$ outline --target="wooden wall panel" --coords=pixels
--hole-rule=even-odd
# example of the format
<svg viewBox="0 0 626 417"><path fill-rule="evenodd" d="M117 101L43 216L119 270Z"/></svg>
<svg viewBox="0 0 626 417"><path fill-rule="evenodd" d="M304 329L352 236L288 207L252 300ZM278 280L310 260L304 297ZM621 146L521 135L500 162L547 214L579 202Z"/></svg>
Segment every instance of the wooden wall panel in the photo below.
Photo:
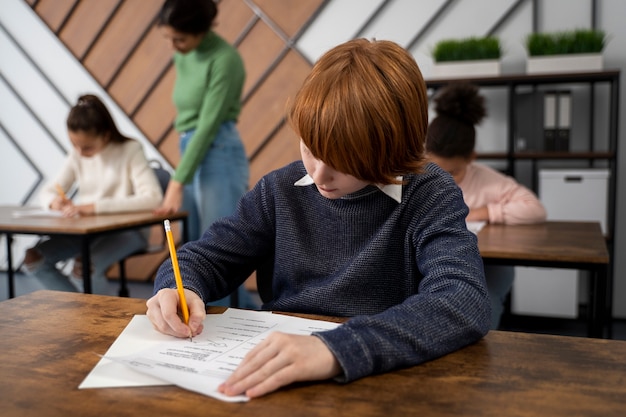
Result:
<svg viewBox="0 0 626 417"><path fill-rule="evenodd" d="M246 103L239 122L239 127L249 155L253 154L276 127L284 116L287 99L295 94L310 71L308 63L297 53L290 51L266 80L256 93Z"/></svg>
<svg viewBox="0 0 626 417"><path fill-rule="evenodd" d="M177 132L172 129L168 133L159 144L158 148L165 158L169 164L173 166L177 166L180 160L179 141L179 137Z"/></svg>
<svg viewBox="0 0 626 417"><path fill-rule="evenodd" d="M152 26L146 36L124 64L121 72L113 81L109 87L109 92L128 114L133 114L142 101L149 93L167 67L171 64L172 51L156 26Z"/></svg>
<svg viewBox="0 0 626 417"><path fill-rule="evenodd" d="M299 143L299 139L292 129L285 123L273 137L270 145L266 146L252 162L250 168L250 182L251 186L260 180L262 176L277 168L285 165L293 161L301 159Z"/></svg>
<svg viewBox="0 0 626 417"><path fill-rule="evenodd" d="M83 63L95 78L104 86L108 86L112 78L124 63L135 45L139 42L141 37L150 27L160 7L160 2L156 1L134 0L125 0L120 8L105 29L97 43L86 57Z"/></svg>
<svg viewBox="0 0 626 417"><path fill-rule="evenodd" d="M135 115L134 120L137 125L150 139L156 145L158 145L158 141L172 129L172 122L175 116L175 108L172 101L172 94L175 76L175 71L172 65L166 73L164 77L160 80L159 84L154 87L143 104L138 110Z"/></svg>
<svg viewBox="0 0 626 417"><path fill-rule="evenodd" d="M50 28L56 34L66 18L71 12L77 0L41 0L36 2L35 7L35 11Z"/></svg>
<svg viewBox="0 0 626 417"><path fill-rule="evenodd" d="M89 48L96 39L99 33L106 23L108 18L114 13L119 4L120 0L101 0L97 1L84 1L78 2L76 7L67 23L60 31L59 37L67 46L77 58L82 59Z"/></svg>
<svg viewBox="0 0 626 417"><path fill-rule="evenodd" d="M241 43L238 49L243 58L246 71L246 80L244 86L243 98L247 97L250 91L273 63L279 56L281 52L286 46L282 40L265 24L259 20L253 27L250 32Z"/></svg>
<svg viewBox="0 0 626 417"><path fill-rule="evenodd" d="M248 6L241 0L221 0L218 5L218 14L215 23L214 31L233 45L251 21L256 20L256 16Z"/></svg>
<svg viewBox="0 0 626 417"><path fill-rule="evenodd" d="M290 0L256 0L255 2L262 11L273 21L277 24L280 28L289 38L293 38L300 29L324 2L323 0L300 0L296 1Z"/></svg>

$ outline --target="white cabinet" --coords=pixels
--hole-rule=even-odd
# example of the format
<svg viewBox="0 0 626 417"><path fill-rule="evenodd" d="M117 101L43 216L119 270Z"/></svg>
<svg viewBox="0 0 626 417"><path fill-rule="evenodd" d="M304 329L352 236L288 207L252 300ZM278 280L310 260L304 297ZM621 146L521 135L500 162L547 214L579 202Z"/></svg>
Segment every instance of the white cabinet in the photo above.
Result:
<svg viewBox="0 0 626 417"><path fill-rule="evenodd" d="M606 233L607 216L607 196L609 171L604 169L563 170L546 169L539 171L539 197L546 208L549 220L597 221L601 223L603 232ZM516 267L516 273L511 296L511 312L515 314L537 316L573 318L578 317L579 286L584 284L584 277L582 272L576 270L545 268Z"/></svg>

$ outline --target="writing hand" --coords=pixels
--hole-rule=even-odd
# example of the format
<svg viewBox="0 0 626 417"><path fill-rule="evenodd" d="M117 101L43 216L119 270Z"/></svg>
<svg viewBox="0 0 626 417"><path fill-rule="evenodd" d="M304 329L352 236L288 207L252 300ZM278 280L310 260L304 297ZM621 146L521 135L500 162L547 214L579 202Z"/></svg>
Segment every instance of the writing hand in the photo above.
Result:
<svg viewBox="0 0 626 417"><path fill-rule="evenodd" d="M204 302L195 292L185 289L185 297L189 311L189 326L185 325L179 314L179 297L176 289L162 289L154 296L147 300L147 316L153 324L154 328L162 333L171 335L182 338L188 338L191 330L191 336L195 336L201 333L203 329L203 322L206 315L206 311Z"/></svg>
<svg viewBox="0 0 626 417"><path fill-rule="evenodd" d="M251 398L261 396L297 381L305 381L322 380L334 377L340 373L341 369L338 362L322 340L314 336L296 335L274 332L248 353L233 374L219 387L219 391L227 395L237 395L244 394Z"/></svg>
<svg viewBox="0 0 626 417"><path fill-rule="evenodd" d="M51 210L61 211L65 209L66 207L70 207L73 205L72 201L64 197L58 196L53 199L49 206Z"/></svg>

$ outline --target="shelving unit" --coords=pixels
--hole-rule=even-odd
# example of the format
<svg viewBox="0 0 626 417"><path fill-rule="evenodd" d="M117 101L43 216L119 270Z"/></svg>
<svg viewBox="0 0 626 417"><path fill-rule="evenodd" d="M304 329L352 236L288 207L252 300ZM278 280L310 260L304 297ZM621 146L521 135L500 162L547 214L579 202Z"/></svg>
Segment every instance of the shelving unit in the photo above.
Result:
<svg viewBox="0 0 626 417"><path fill-rule="evenodd" d="M617 170L620 76L620 70L606 70L597 72L539 74L535 75L519 74L490 77L459 79L432 79L426 81L427 88L435 90L450 83L461 81L473 83L483 89L499 89L507 92L507 144L505 152L479 153L478 158L482 160L504 161L506 167L505 172L515 178L520 163L529 163L533 178L531 188L537 193L537 174L539 165L548 162L554 166L570 164L565 168L571 168L572 161L578 161L587 168L600 164L609 171L607 213L607 226L605 235L611 260L609 271L608 294L608 313L607 317L611 317L612 280L614 252L615 217ZM565 88L578 85L587 86L590 90L588 143L585 151L548 151L516 150L516 101L518 90L522 88L537 90L549 88ZM595 89L599 84L608 86L607 98L608 104L608 138L595 138L597 110ZM599 142L607 145L602 148L597 146Z"/></svg>

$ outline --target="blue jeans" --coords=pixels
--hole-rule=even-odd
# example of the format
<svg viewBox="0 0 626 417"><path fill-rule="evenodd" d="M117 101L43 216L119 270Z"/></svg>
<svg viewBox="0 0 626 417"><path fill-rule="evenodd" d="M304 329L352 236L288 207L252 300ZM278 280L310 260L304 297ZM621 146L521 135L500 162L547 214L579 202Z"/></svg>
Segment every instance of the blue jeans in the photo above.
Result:
<svg viewBox="0 0 626 417"><path fill-rule="evenodd" d="M515 271L513 266L501 265L484 265L486 281L490 298L492 315L491 316L491 329L497 329L499 326L501 317L503 313L506 298L511 289L514 279L514 275Z"/></svg>
<svg viewBox="0 0 626 417"><path fill-rule="evenodd" d="M108 294L108 283L105 273L110 266L138 250L146 247L149 229L142 230L131 230L99 237L93 240L90 245L90 256L93 269L91 274L92 292L96 294ZM78 289L71 283L69 277L61 272L56 266L58 262L71 259L82 254L82 238L70 236L51 236L50 238L43 240L35 246L43 256L43 262L29 272L37 278L46 289L74 292Z"/></svg>
<svg viewBox="0 0 626 417"><path fill-rule="evenodd" d="M198 240L214 221L222 217L230 215L235 211L238 202L248 188L249 176L249 165L245 150L234 121L228 121L221 125L213 142L202 160L195 173L192 182L186 185L184 192L183 209L189 213L188 221L189 241ZM195 130L191 130L180 134L180 147L181 155L184 153L189 141ZM249 296L243 287L239 287L239 306L244 307L248 304ZM214 305L230 305L230 296L210 304Z"/></svg>

